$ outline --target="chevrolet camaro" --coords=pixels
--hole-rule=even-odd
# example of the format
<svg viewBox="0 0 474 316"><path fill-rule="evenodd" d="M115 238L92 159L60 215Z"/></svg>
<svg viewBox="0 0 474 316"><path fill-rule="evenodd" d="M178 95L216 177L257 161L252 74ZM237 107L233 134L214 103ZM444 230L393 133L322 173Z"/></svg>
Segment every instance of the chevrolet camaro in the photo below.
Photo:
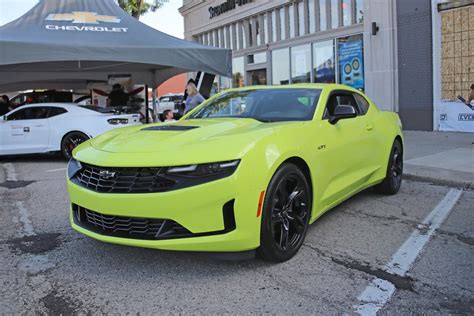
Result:
<svg viewBox="0 0 474 316"><path fill-rule="evenodd" d="M173 250L223 252L255 250L262 259L279 262L287 260L296 254L303 242L309 225L327 211L356 193L373 186L381 193L394 194L400 189L403 166L403 138L400 119L396 113L382 111L361 92L346 86L333 84L300 84L284 86L252 87L226 90L204 102L176 123L127 127L113 130L81 144L74 151L68 166L68 187L71 203L71 226L81 233L101 241L134 246Z"/></svg>
<svg viewBox="0 0 474 316"><path fill-rule="evenodd" d="M72 151L80 143L101 133L119 127L140 124L138 114L125 114L117 115L113 113L100 113L97 108L84 107L71 103L38 103L18 107L0 118L0 155L8 155L42 153L56 151L60 151L66 159L70 159Z"/></svg>

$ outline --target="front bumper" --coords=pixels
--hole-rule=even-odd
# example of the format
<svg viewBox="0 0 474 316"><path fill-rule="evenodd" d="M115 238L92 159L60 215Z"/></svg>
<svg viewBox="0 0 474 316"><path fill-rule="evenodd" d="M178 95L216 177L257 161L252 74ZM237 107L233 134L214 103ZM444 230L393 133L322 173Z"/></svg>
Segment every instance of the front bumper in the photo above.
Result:
<svg viewBox="0 0 474 316"><path fill-rule="evenodd" d="M238 171L231 176L211 182L183 189L166 192L139 194L98 193L78 185L68 180L68 187L71 203L71 224L74 229L81 233L101 241L125 245L160 249L190 251L242 251L255 249L259 246L260 238L260 219L256 215L260 191L252 186L242 186ZM74 217L74 209L76 205L100 214L132 218L163 219L176 222L190 232L192 236L153 240L134 237L114 236L80 224ZM225 217L223 211L223 207L233 201L233 227Z"/></svg>

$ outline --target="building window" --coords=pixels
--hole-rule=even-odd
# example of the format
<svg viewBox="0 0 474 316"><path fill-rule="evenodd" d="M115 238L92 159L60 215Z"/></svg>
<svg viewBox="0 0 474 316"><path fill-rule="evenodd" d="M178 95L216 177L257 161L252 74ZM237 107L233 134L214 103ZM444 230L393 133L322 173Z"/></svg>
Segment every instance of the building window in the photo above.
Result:
<svg viewBox="0 0 474 316"><path fill-rule="evenodd" d="M232 60L233 75L232 78L232 86L235 87L243 87L245 84L245 80L244 73L245 75L244 62L244 57L237 57Z"/></svg>
<svg viewBox="0 0 474 316"><path fill-rule="evenodd" d="M318 0L319 2L319 7L320 27L320 31L323 31L327 29L327 13L326 0Z"/></svg>
<svg viewBox="0 0 474 316"><path fill-rule="evenodd" d="M267 16L265 13L263 16L263 21L264 39L264 44L265 44L269 43L268 20Z"/></svg>
<svg viewBox="0 0 474 316"><path fill-rule="evenodd" d="M213 43L215 47L219 47L219 41L218 32L217 30L213 30L213 36L214 38Z"/></svg>
<svg viewBox="0 0 474 316"><path fill-rule="evenodd" d="M331 28L334 29L339 27L339 23L338 8L338 4L339 0L331 0L330 13L331 11Z"/></svg>
<svg viewBox="0 0 474 316"><path fill-rule="evenodd" d="M258 53L250 55L247 56L247 64L255 64L264 63L267 61L266 52L260 52L262 53Z"/></svg>
<svg viewBox="0 0 474 316"><path fill-rule="evenodd" d="M285 49L272 50L272 84L277 85L284 85L289 84L290 75L289 71L290 65L289 63L290 59L289 52L289 48L283 48Z"/></svg>
<svg viewBox="0 0 474 316"><path fill-rule="evenodd" d="M210 33L209 31L207 34L208 40L207 38L208 44L209 46L213 46L212 35L211 31Z"/></svg>
<svg viewBox="0 0 474 316"><path fill-rule="evenodd" d="M337 39L339 75L339 83L347 85L357 89L363 90L365 88L364 79L363 49L363 39L362 35L355 35Z"/></svg>
<svg viewBox="0 0 474 316"><path fill-rule="evenodd" d="M298 11L298 35L301 36L305 34L305 16L304 3L303 1L297 4L299 5L297 7Z"/></svg>
<svg viewBox="0 0 474 316"><path fill-rule="evenodd" d="M240 24L241 26L241 34L243 35L242 38L243 42L242 43L242 48L245 49L247 48L247 44L249 41L249 34L250 33L246 31L247 27L246 25L250 22L247 20ZM250 27L248 27L248 29L250 32Z"/></svg>
<svg viewBox="0 0 474 316"><path fill-rule="evenodd" d="M316 24L315 5L315 1L317 0L308 0L308 7L309 13L308 11L309 21L309 33L313 33L316 32Z"/></svg>
<svg viewBox="0 0 474 316"><path fill-rule="evenodd" d="M271 14L272 23L272 41L275 42L277 41L277 29L276 12L278 11L274 10L273 10Z"/></svg>
<svg viewBox="0 0 474 316"><path fill-rule="evenodd" d="M235 35L234 36L235 28L235 24L231 24L229 27L230 44L230 48L231 50L235 50L235 48L234 44L235 38L234 39Z"/></svg>
<svg viewBox="0 0 474 316"><path fill-rule="evenodd" d="M287 38L286 29L287 20L284 7L283 9L282 7L280 10L279 8L280 22L280 38L281 40L285 40Z"/></svg>
<svg viewBox="0 0 474 316"><path fill-rule="evenodd" d="M291 83L302 83L311 82L311 44L297 46L291 48Z"/></svg>
<svg viewBox="0 0 474 316"><path fill-rule="evenodd" d="M363 23L364 15L364 1L362 0L357 0L355 1L356 17L356 23Z"/></svg>
<svg viewBox="0 0 474 316"><path fill-rule="evenodd" d="M352 0L343 0L342 5L343 22L343 26L350 26L352 23L352 6L351 4Z"/></svg>
<svg viewBox="0 0 474 316"><path fill-rule="evenodd" d="M223 39L223 43L222 47L224 48L228 48L227 43L228 43L227 40L227 27L223 27L222 30Z"/></svg>
<svg viewBox="0 0 474 316"><path fill-rule="evenodd" d="M239 22L237 22L235 26L236 28L236 49L238 50L242 49L243 40L242 36L241 27L241 23Z"/></svg>
<svg viewBox="0 0 474 316"><path fill-rule="evenodd" d="M294 6L292 5L288 7L289 11L289 37L291 38L295 37L295 13Z"/></svg>
<svg viewBox="0 0 474 316"><path fill-rule="evenodd" d="M334 40L327 40L329 41L319 42L313 44L313 70L314 82L319 83L336 83L335 67L335 63Z"/></svg>

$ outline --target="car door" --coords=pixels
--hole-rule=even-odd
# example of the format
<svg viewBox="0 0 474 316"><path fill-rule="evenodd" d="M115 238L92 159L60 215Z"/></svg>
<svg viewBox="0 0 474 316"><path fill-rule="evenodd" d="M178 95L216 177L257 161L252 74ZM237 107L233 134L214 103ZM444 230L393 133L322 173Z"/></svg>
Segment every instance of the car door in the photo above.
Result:
<svg viewBox="0 0 474 316"><path fill-rule="evenodd" d="M370 147L367 141L367 136L366 121L359 116L353 118L341 119L335 124L329 123L329 119L334 113L334 109L339 105L348 105L353 107L359 114L359 108L351 92L343 90L339 91L334 91L330 94L321 120L318 124L318 142L315 147L317 152L315 164L317 164L323 175L320 179L321 184L318 198L323 208L331 206L352 193L362 186L367 179L368 174L374 172L366 169L370 165L367 161L367 157L370 156Z"/></svg>
<svg viewBox="0 0 474 316"><path fill-rule="evenodd" d="M42 106L30 107L22 108L8 115L4 121L3 119L1 124L2 142L0 145L0 154L21 154L43 152L47 148L49 140L49 125L47 117L49 108Z"/></svg>

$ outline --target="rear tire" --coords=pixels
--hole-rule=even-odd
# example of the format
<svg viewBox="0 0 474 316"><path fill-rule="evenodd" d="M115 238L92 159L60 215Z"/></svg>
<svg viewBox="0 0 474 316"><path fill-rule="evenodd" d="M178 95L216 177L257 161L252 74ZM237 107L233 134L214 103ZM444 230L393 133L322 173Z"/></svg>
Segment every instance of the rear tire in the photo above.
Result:
<svg viewBox="0 0 474 316"><path fill-rule="evenodd" d="M396 194L399 190L401 185L403 173L403 150L401 142L397 138L393 144L388 161L386 177L384 179L381 183L375 186L376 191L383 194L392 195Z"/></svg>
<svg viewBox="0 0 474 316"><path fill-rule="evenodd" d="M289 163L284 163L276 172L271 180L265 195L262 214L261 229L260 246L257 250L257 255L266 261L281 262L288 260L296 254L303 243L309 224L312 203L309 185L302 171L296 166Z"/></svg>
<svg viewBox="0 0 474 316"><path fill-rule="evenodd" d="M70 132L64 136L61 142L61 152L63 156L66 160L68 160L72 158L72 151L80 144L85 141L89 139L89 137L85 134L81 132Z"/></svg>

